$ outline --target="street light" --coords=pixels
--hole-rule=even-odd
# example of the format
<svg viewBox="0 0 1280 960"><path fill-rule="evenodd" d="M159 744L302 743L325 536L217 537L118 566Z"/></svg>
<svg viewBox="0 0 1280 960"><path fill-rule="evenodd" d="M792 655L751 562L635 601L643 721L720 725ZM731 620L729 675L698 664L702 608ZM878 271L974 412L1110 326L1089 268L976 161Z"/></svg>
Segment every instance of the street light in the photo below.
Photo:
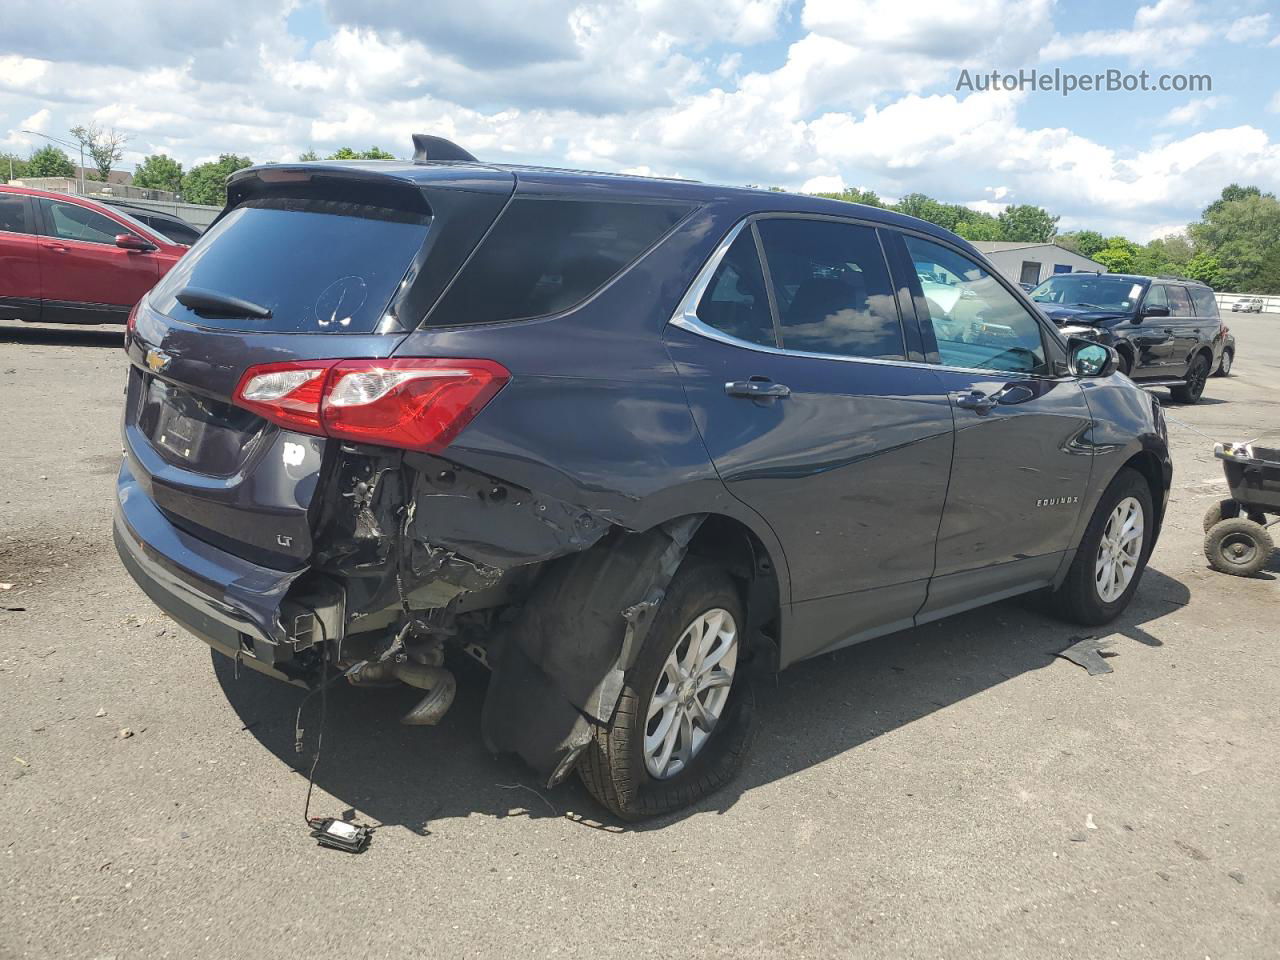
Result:
<svg viewBox="0 0 1280 960"><path fill-rule="evenodd" d="M29 130L23 130L19 131L26 134L38 136L56 143L75 149L77 145L37 131ZM84 192L84 143L79 143L80 160L78 182L78 191L82 196Z"/></svg>

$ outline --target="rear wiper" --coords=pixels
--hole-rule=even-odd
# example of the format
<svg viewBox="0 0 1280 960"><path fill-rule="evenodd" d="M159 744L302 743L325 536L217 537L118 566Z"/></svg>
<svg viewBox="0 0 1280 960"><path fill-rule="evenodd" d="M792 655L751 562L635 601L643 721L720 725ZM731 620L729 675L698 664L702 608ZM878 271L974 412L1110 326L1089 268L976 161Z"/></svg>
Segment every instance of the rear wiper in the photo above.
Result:
<svg viewBox="0 0 1280 960"><path fill-rule="evenodd" d="M273 316L271 310L254 302L202 288L186 286L174 296L177 301L197 313L225 316L251 317L259 319L269 319Z"/></svg>

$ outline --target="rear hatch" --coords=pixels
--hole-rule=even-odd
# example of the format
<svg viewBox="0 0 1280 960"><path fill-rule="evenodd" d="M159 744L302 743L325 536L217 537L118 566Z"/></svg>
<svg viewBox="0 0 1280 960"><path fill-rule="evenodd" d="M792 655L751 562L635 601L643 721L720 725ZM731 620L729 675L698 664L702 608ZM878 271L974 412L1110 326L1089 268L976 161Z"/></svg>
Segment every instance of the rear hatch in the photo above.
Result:
<svg viewBox="0 0 1280 960"><path fill-rule="evenodd" d="M510 196L515 182L510 174L481 166L378 164L273 166L240 172L229 184L229 204L219 219L136 309L125 345L131 361L123 431L130 472L172 524L212 545L262 565L290 571L306 565L322 481L336 441L286 429L231 401L246 370L252 366L324 359L388 358L443 290Z"/></svg>

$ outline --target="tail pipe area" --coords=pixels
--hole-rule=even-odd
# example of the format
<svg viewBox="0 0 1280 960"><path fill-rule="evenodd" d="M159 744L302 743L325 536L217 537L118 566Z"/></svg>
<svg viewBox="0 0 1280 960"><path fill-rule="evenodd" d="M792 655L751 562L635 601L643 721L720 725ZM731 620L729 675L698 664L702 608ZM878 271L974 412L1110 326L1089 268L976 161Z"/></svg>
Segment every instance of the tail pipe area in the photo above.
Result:
<svg viewBox="0 0 1280 960"><path fill-rule="evenodd" d="M395 681L399 681L427 691L423 699L401 718L401 723L407 725L436 725L452 705L456 691L456 681L454 675L443 666L426 664L410 660L396 661L388 660L365 664L347 677L354 685L376 685Z"/></svg>

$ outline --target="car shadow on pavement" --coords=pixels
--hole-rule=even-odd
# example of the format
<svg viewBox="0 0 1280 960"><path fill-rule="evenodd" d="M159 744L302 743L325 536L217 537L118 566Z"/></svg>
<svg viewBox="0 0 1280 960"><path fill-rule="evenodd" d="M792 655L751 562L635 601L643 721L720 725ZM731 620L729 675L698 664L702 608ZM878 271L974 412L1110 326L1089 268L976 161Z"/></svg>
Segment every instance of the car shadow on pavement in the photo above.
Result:
<svg viewBox="0 0 1280 960"><path fill-rule="evenodd" d="M123 345L124 325L83 327L71 325L32 325L16 322L0 321L0 342L10 343L61 346L107 347L120 349Z"/></svg>
<svg viewBox="0 0 1280 960"><path fill-rule="evenodd" d="M781 674L753 681L757 735L743 771L733 783L689 809L637 824L620 824L597 806L574 776L555 789L546 790L517 758L492 756L482 744L479 728L486 681L484 670L472 662L453 663L459 680L456 702L438 727L403 727L397 720L419 699L413 688L356 689L339 682L329 691L323 753L316 771L316 786L340 801L336 810L322 800L313 804L312 815L355 817L429 836L432 821L475 815L561 817L608 830L656 830L698 812L726 812L746 791L799 772L1027 672L1049 667L1077 671L1079 683L1106 682L1055 656L1087 636L1106 638L1103 654L1116 671L1144 668L1136 647L1126 641L1157 648L1164 644L1146 626L1188 602L1189 590L1182 584L1149 567L1134 603L1118 621L1093 631L1041 615L1028 599L1008 601L878 639L792 666ZM213 653L214 672L243 728L299 775L298 806L302 808L307 773L319 724L320 696L313 696L303 711L304 753L295 752L295 714L305 693L243 667L237 680L231 660Z"/></svg>

